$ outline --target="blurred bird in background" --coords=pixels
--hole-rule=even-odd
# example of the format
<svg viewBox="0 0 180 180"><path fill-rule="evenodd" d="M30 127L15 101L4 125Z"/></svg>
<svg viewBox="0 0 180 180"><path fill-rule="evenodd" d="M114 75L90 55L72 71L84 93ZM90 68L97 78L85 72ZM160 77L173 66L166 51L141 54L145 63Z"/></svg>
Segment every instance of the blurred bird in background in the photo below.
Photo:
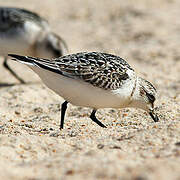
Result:
<svg viewBox="0 0 180 180"><path fill-rule="evenodd" d="M0 56L5 56L3 66L17 79L22 83L25 83L23 79L22 79L11 69L7 63L7 53L16 53L18 54L32 56L44 58L54 58L59 57L66 54L68 50L67 46L64 40L56 34L52 32L48 22L37 14L33 12L24 9L16 8L4 7L0 7Z"/></svg>

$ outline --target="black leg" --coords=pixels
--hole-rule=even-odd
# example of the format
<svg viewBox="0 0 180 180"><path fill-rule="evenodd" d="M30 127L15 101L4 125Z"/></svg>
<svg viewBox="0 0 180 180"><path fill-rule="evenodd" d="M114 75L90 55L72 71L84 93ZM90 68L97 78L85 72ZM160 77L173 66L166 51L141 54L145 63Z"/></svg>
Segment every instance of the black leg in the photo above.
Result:
<svg viewBox="0 0 180 180"><path fill-rule="evenodd" d="M7 63L7 57L5 57L3 65L17 80L21 82L19 83L25 84L25 81L18 76L9 66Z"/></svg>
<svg viewBox="0 0 180 180"><path fill-rule="evenodd" d="M61 106L61 119L60 126L60 130L63 129L64 121L65 114L67 107L68 102L66 100Z"/></svg>
<svg viewBox="0 0 180 180"><path fill-rule="evenodd" d="M104 128L106 128L106 126L99 121L96 117L95 115L96 111L95 109L94 109L91 114L90 117L92 120L93 121L99 125L100 126Z"/></svg>

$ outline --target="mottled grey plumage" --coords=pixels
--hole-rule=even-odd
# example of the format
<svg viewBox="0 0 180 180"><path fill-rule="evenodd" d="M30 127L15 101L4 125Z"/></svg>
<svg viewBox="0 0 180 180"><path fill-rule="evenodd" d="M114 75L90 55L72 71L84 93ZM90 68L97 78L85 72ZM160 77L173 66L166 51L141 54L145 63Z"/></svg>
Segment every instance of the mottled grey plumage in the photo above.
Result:
<svg viewBox="0 0 180 180"><path fill-rule="evenodd" d="M64 56L54 59L51 61L43 59L33 59L35 64L39 66L49 70L54 71L68 77L76 79L81 79L97 87L105 89L114 90L120 88L125 81L129 78L128 74L126 73L128 69L133 71L133 70L127 62L121 58L120 57L105 53L95 52L83 52L81 53L73 54L65 56Z"/></svg>
<svg viewBox="0 0 180 180"><path fill-rule="evenodd" d="M85 53L80 53L66 56L62 58L55 60L57 67L59 67L60 71L65 72L66 75L78 77L89 83L90 83L95 86L105 89L109 89L113 90L117 89L123 84L124 80L128 79L129 77L127 73L126 74L127 69L132 69L126 61L119 57L105 53L101 53L95 52L88 53L84 52Z"/></svg>

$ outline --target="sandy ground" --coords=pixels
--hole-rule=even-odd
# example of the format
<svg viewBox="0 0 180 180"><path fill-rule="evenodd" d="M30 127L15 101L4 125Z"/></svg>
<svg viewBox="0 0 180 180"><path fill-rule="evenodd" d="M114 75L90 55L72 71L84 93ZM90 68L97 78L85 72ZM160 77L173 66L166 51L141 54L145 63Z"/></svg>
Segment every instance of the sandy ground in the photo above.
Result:
<svg viewBox="0 0 180 180"><path fill-rule="evenodd" d="M159 96L155 105L159 106L158 113L160 117L160 122L156 123L143 111L135 109L102 109L98 111L97 116L108 128L104 130L89 120L91 109L69 105L66 117L64 130L59 131L60 105L64 100L45 87L37 76L26 67L14 62L10 62L11 66L29 83L21 85L0 65L0 179L27 179L31 180L70 179L107 179L144 180L149 179L176 180L180 179L180 62L180 0L153 0L149 1L139 0L84 0L45 0L41 1L33 0L0 0L0 6L12 6L23 7L34 11L47 18L55 32L65 39L69 47L70 53L85 51L101 51L116 54L127 60L139 75L151 81L157 88ZM14 82L15 86L8 86Z"/></svg>

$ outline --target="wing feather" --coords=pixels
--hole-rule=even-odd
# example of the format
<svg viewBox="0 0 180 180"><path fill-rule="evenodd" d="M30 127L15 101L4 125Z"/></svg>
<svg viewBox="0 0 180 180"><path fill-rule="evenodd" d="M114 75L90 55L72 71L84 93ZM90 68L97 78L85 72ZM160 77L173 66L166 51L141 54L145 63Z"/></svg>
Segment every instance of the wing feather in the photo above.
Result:
<svg viewBox="0 0 180 180"><path fill-rule="evenodd" d="M83 52L85 53L80 53L59 57L61 58L54 59L51 61L43 59L39 59L35 61L37 65L47 67L53 71L62 75L75 79L79 79L91 84L94 86L105 89L109 89L114 90L120 88L129 77L127 70L131 70L134 71L126 61L121 58L117 56L112 55L103 53L99 53L95 52L89 53Z"/></svg>

